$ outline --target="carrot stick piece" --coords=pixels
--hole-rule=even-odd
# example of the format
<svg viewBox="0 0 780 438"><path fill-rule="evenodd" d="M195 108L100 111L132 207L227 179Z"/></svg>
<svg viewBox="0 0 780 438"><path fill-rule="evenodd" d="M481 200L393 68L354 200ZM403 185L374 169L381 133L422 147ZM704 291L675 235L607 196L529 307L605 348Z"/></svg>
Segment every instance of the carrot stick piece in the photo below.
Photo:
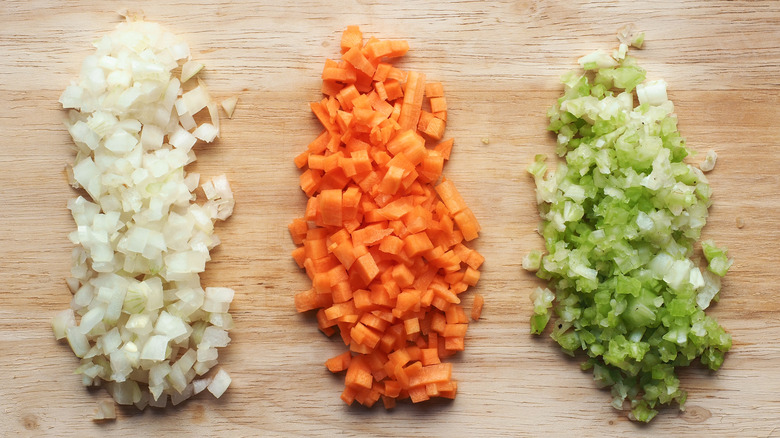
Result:
<svg viewBox="0 0 780 438"><path fill-rule="evenodd" d="M342 191L339 189L328 189L326 190L322 190L318 196L319 200L319 210L321 214L323 224L330 226L342 226Z"/></svg>
<svg viewBox="0 0 780 438"><path fill-rule="evenodd" d="M422 105L424 94L425 78L424 74L412 71L408 73L406 83L404 90L404 99L399 120L400 129L414 129L417 125Z"/></svg>
<svg viewBox="0 0 780 438"><path fill-rule="evenodd" d="M472 320L477 321L480 319L482 312L484 304L484 297L480 294L475 294L472 306L472 310L471 315Z"/></svg>
<svg viewBox="0 0 780 438"><path fill-rule="evenodd" d="M410 378L410 387L416 387L423 386L428 384L445 383L451 381L452 373L452 363L440 363L427 366L423 366L419 372L414 376Z"/></svg>
<svg viewBox="0 0 780 438"><path fill-rule="evenodd" d="M464 239L468 241L472 240L478 237L478 234L481 228L476 218L471 210L467 207L454 215L455 224L456 223L463 234Z"/></svg>
<svg viewBox="0 0 780 438"><path fill-rule="evenodd" d="M435 187L436 192L438 193L450 213L454 215L467 207L465 202L455 187L454 183L449 180L445 179Z"/></svg>

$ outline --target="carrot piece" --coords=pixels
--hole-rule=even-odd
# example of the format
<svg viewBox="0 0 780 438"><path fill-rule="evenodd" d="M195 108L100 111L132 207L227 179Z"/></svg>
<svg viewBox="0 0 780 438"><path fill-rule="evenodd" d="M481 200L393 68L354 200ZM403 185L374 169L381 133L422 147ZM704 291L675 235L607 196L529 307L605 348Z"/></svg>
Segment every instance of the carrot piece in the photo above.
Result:
<svg viewBox="0 0 780 438"><path fill-rule="evenodd" d="M404 328L407 336L415 334L420 332L420 328L419 319L415 317L416 318L411 318L404 320Z"/></svg>
<svg viewBox="0 0 780 438"><path fill-rule="evenodd" d="M339 91L343 88L343 84L333 80L323 80L321 88L322 93L328 96L333 96L337 95Z"/></svg>
<svg viewBox="0 0 780 438"><path fill-rule="evenodd" d="M372 386L373 378L364 358L360 355L353 357L347 369L347 373L345 379L346 386L356 389L363 388L370 389Z"/></svg>
<svg viewBox="0 0 780 438"><path fill-rule="evenodd" d="M431 384L446 383L451 381L452 373L452 363L439 363L427 366L423 366L417 374L410 379L410 387L417 387Z"/></svg>
<svg viewBox="0 0 780 438"><path fill-rule="evenodd" d="M447 112L447 106L445 97L441 96L442 97L432 97L430 101L431 113Z"/></svg>
<svg viewBox="0 0 780 438"><path fill-rule="evenodd" d="M467 260L465 260L468 266L474 269L479 269L485 259L483 256L476 251L471 251L469 255Z"/></svg>
<svg viewBox="0 0 780 438"><path fill-rule="evenodd" d="M323 126L327 131L331 132L335 132L338 128L331 122L330 117L325 106L322 102L314 102L309 104L312 111Z"/></svg>
<svg viewBox="0 0 780 438"><path fill-rule="evenodd" d="M484 299L483 295L479 294L475 294L474 299L472 305L472 309L471 316L472 320L477 321L480 319L482 312L484 304Z"/></svg>
<svg viewBox="0 0 780 438"><path fill-rule="evenodd" d="M380 81L377 81L376 77L376 73L375 76L374 80L376 81L374 84L374 89L379 99L386 102L388 99L387 92L385 88L384 83ZM385 64L379 64L382 65L387 65Z"/></svg>
<svg viewBox="0 0 780 438"><path fill-rule="evenodd" d="M478 234L481 228L476 218L471 210L467 206L459 212L454 215L454 220L463 234L464 239L468 241L472 240L478 237Z"/></svg>
<svg viewBox="0 0 780 438"><path fill-rule="evenodd" d="M404 288L412 285L414 281L414 275L407 266L403 264L399 264L394 267L392 271L392 276L394 280L395 280L399 287Z"/></svg>
<svg viewBox="0 0 780 438"><path fill-rule="evenodd" d="M468 266L463 277L463 282L470 286L476 286L477 283L480 277L480 272Z"/></svg>
<svg viewBox="0 0 780 438"><path fill-rule="evenodd" d="M412 129L402 131L387 143L387 149L391 154L396 155L407 150L412 149L421 144L424 148L425 140Z"/></svg>
<svg viewBox="0 0 780 438"><path fill-rule="evenodd" d="M295 157L294 162L295 164L299 169L304 167L308 162L308 158L310 153L309 151L305 151Z"/></svg>
<svg viewBox="0 0 780 438"><path fill-rule="evenodd" d="M404 243L399 237L393 235L389 235L382 239L379 246L380 251L390 254L399 254L403 247Z"/></svg>
<svg viewBox="0 0 780 438"><path fill-rule="evenodd" d="M459 212L467 207L465 202L455 187L454 183L450 180L445 179L435 187L436 192L438 193L445 205L451 214L455 215Z"/></svg>
<svg viewBox="0 0 780 438"><path fill-rule="evenodd" d="M393 41L378 41L365 44L366 46L367 57L374 59L379 59L385 57L390 58L402 56L409 50L408 42L403 40L395 40Z"/></svg>
<svg viewBox="0 0 780 438"><path fill-rule="evenodd" d="M404 99L399 120L400 129L414 129L417 125L422 105L424 94L425 78L424 74L412 71L408 73L404 90Z"/></svg>
<svg viewBox="0 0 780 438"><path fill-rule="evenodd" d="M430 123L435 117L432 113L423 110L420 114L420 117L418 121L417 128L420 132L424 132L427 130Z"/></svg>
<svg viewBox="0 0 780 438"><path fill-rule="evenodd" d="M390 166L381 181L378 187L379 192L388 194L393 195L400 189L403 176L404 172L404 169L394 166Z"/></svg>
<svg viewBox="0 0 780 438"><path fill-rule="evenodd" d="M362 33L359 28L359 26L351 25L346 27L346 30L342 33L341 44L341 50L343 54L350 49L355 47L360 48L363 43L363 38Z"/></svg>
<svg viewBox="0 0 780 438"><path fill-rule="evenodd" d="M430 183L437 181L442 173L444 163L444 159L437 151L428 151L427 155L422 160L419 173L422 181ZM444 216L443 218L448 216Z"/></svg>
<svg viewBox="0 0 780 438"><path fill-rule="evenodd" d="M421 363L425 366L433 365L441 363L440 359L438 355L438 351L436 347L432 348L427 348L421 349Z"/></svg>
<svg viewBox="0 0 780 438"><path fill-rule="evenodd" d="M322 221L324 225L333 226L342 226L342 191L339 189L322 190L318 196L319 200L319 210L321 214Z"/></svg>
<svg viewBox="0 0 780 438"><path fill-rule="evenodd" d="M444 330L442 334L445 338L450 337L464 337L468 328L468 324L461 324L446 324Z"/></svg>
<svg viewBox="0 0 780 438"><path fill-rule="evenodd" d="M382 217L388 220L397 220L399 219L408 213L413 209L413 200L409 197L402 197L393 201L382 207L379 211Z"/></svg>
<svg viewBox="0 0 780 438"><path fill-rule="evenodd" d="M443 97L444 95L443 87L442 83L438 82L430 82L425 85L425 95L430 98Z"/></svg>
<svg viewBox="0 0 780 438"><path fill-rule="evenodd" d="M359 344L365 345L373 349L379 342L382 337L374 331L375 330L370 329L363 324L359 322L351 329L350 334L351 338Z"/></svg>
<svg viewBox="0 0 780 438"><path fill-rule="evenodd" d="M386 63L379 63L376 68L375 74L372 79L380 83L384 83L387 79L389 73L390 73L392 66Z"/></svg>
<svg viewBox="0 0 780 438"><path fill-rule="evenodd" d="M300 175L300 185L302 189L308 196L312 196L319 188L322 178L320 173L316 172L311 169L308 169Z"/></svg>
<svg viewBox="0 0 780 438"><path fill-rule="evenodd" d="M404 248L406 253L409 257L413 257L420 253L433 249L433 245L430 240L427 234L423 232L418 233L407 236L404 240Z"/></svg>
<svg viewBox="0 0 780 438"><path fill-rule="evenodd" d="M428 395L424 386L418 386L411 388L408 390L410 398L413 403L417 403L431 399Z"/></svg>
<svg viewBox="0 0 780 438"><path fill-rule="evenodd" d="M432 117L428 122L426 127L421 131L429 137L435 140L439 140L442 138L444 131L446 127L446 123L440 118Z"/></svg>
<svg viewBox="0 0 780 438"><path fill-rule="evenodd" d="M464 337L445 337L445 349L453 351L464 351L465 347Z"/></svg>
<svg viewBox="0 0 780 438"><path fill-rule="evenodd" d="M306 256L305 258L305 250L302 245L293 250L291 253L292 256L299 268L303 268Z"/></svg>
<svg viewBox="0 0 780 438"><path fill-rule="evenodd" d="M346 370L349 366L351 361L351 355L349 351L343 353L327 360L325 364L329 371L335 373Z"/></svg>
<svg viewBox="0 0 780 438"><path fill-rule="evenodd" d="M366 284L370 283L379 272L379 270L373 258L370 253L366 253L358 258L353 266L357 268L357 272L360 276L364 282Z"/></svg>
<svg viewBox="0 0 780 438"><path fill-rule="evenodd" d="M288 226L290 233L294 243L298 245L302 244L307 235L308 229L308 224L306 220L302 218L297 218Z"/></svg>
<svg viewBox="0 0 780 438"><path fill-rule="evenodd" d="M373 245L381 241L385 237L389 236L392 232L392 229L388 228L384 225L380 223L376 223L365 227L361 229L355 230L352 234L353 243L357 245L364 245L368 246Z"/></svg>
<svg viewBox="0 0 780 438"><path fill-rule="evenodd" d="M364 73L370 78L372 78L375 72L375 68L362 52L360 48L356 46L353 46L342 55L342 59L346 61L358 70Z"/></svg>

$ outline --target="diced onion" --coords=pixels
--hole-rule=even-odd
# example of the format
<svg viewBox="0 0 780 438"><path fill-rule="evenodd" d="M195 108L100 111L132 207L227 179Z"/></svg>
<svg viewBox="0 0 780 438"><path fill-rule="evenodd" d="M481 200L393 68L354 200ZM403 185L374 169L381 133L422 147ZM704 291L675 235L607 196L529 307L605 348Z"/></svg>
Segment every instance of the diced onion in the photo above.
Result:
<svg viewBox="0 0 780 438"><path fill-rule="evenodd" d="M699 165L700 169L704 172L708 172L714 169L717 159L717 153L713 150L709 150L706 155L704 161Z"/></svg>
<svg viewBox="0 0 780 438"><path fill-rule="evenodd" d="M235 109L238 101L238 97L234 96L221 101L221 105L229 119L232 118Z"/></svg>
<svg viewBox="0 0 780 438"><path fill-rule="evenodd" d="M206 387L215 397L219 398L225 391L230 384L231 383L231 379L227 372L222 369L220 369L213 378L212 382Z"/></svg>
<svg viewBox="0 0 780 438"><path fill-rule="evenodd" d="M188 45L155 23L129 19L96 43L97 51L83 62L80 78L65 89L60 99L64 108L71 108L67 126L77 148L74 164L68 170L70 184L87 192L67 203L77 227L69 236L75 245L71 275L67 282L73 294L71 308L58 313L51 322L56 339L66 339L74 353L83 360L76 370L85 385L103 384L118 404L162 407L179 403L207 388L219 398L231 381L223 369L214 376L199 378L217 364L218 349L228 345L232 319L228 312L235 292L227 288L202 288L199 276L210 258L209 250L221 242L213 233L215 221L226 219L233 211L234 199L224 175L207 181L209 191L204 205L193 204L200 178L199 174L186 174L183 167L196 159L192 149L199 139L210 143L219 135L218 107L202 83L184 94L180 84L196 76L203 66L191 59ZM115 418L114 404L101 403L95 420ZM194 115L208 106L211 121L196 125ZM181 81L171 73L182 62Z"/></svg>
<svg viewBox="0 0 780 438"><path fill-rule="evenodd" d="M182 83L186 82L190 79L196 75L202 70L204 66L200 63L195 61L189 60L182 66L181 77L181 81Z"/></svg>
<svg viewBox="0 0 780 438"><path fill-rule="evenodd" d="M115 403L109 400L103 400L98 403L98 409L94 417L94 421L111 420L116 419L116 414Z"/></svg>

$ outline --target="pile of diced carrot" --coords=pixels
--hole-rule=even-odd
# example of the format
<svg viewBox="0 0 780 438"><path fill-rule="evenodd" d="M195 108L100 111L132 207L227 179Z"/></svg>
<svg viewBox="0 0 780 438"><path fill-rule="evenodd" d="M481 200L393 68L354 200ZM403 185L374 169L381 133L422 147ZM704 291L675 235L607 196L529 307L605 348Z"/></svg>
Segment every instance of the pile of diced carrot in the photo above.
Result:
<svg viewBox="0 0 780 438"><path fill-rule="evenodd" d="M407 397L416 403L434 397L454 398L458 384L452 378L452 364L440 360L463 350L468 321L459 296L478 283L483 256L463 243L477 238L480 226L451 180L444 179L441 172L454 144L452 139L441 141L446 124L447 108L441 83L426 83L424 74L399 70L383 60L404 55L409 47L406 41L383 41L372 38L365 42L358 26L349 26L341 39L341 61L327 60L322 73L324 99L309 105L325 129L294 162L304 171L300 177L300 185L309 198L304 217L295 219L288 228L297 247L292 253L295 260L309 275L313 288L295 295L295 306L300 313L316 309L319 328L330 337L337 329L349 350L325 362L330 372L346 371L343 401L371 406L381 397L386 408ZM471 317L478 320L484 299L476 295Z"/></svg>

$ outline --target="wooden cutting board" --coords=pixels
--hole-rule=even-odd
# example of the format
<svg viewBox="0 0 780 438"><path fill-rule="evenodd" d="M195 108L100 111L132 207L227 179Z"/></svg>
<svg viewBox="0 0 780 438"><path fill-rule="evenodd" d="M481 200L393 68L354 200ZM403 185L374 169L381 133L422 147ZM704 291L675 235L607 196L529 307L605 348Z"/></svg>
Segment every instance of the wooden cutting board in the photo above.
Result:
<svg viewBox="0 0 780 438"><path fill-rule="evenodd" d="M407 2L343 1L262 1L127 2L186 38L196 59L206 64L205 80L216 97L240 96L234 119L224 121L221 140L198 149L199 160L192 168L205 176L228 173L238 203L233 217L217 228L223 243L213 254L203 284L235 287L233 342L220 355L234 382L220 401L205 394L163 413L120 408L117 421L99 425L90 420L98 400L109 398L105 392L84 389L72 372L78 362L66 345L54 342L49 323L53 313L68 306L70 295L65 285L71 247L66 235L75 227L64 205L73 194L61 172L72 153L57 97L77 74L82 59L93 50L90 43L119 23L118 2L6 0L0 4L0 132L4 141L0 158L0 404L0 436L149 436L157 432L196 436L648 436L780 436L780 334L777 263L779 232L780 3L773 1L531 1L423 1ZM704 236L728 247L736 262L724 282L722 300L710 311L734 337L734 346L721 370L713 374L697 368L680 372L689 395L686 412L665 409L650 426L637 426L609 405L610 397L548 338L528 335L529 294L540 282L519 267L523 254L544 244L535 231L537 220L532 182L523 169L536 153L552 153L554 141L546 132L545 112L562 91L557 78L589 51L616 47L615 30L629 22L647 33L646 49L635 52L650 78L665 78L679 117L679 128L694 151L717 150L719 163L710 176L715 202ZM445 172L454 181L484 227L476 246L487 258L477 290L487 298L482 321L470 325L466 350L453 361L460 390L456 401L401 405L393 411L345 406L339 399L343 380L329 374L322 364L344 347L319 333L312 318L295 313L292 295L307 287L307 278L288 256L293 247L285 226L304 211L305 201L292 160L319 131L306 103L319 98L319 77L324 60L337 54L340 31L349 24L359 24L368 36L408 39L412 49L402 63L444 83L449 107L448 135L456 139L455 153Z"/></svg>

